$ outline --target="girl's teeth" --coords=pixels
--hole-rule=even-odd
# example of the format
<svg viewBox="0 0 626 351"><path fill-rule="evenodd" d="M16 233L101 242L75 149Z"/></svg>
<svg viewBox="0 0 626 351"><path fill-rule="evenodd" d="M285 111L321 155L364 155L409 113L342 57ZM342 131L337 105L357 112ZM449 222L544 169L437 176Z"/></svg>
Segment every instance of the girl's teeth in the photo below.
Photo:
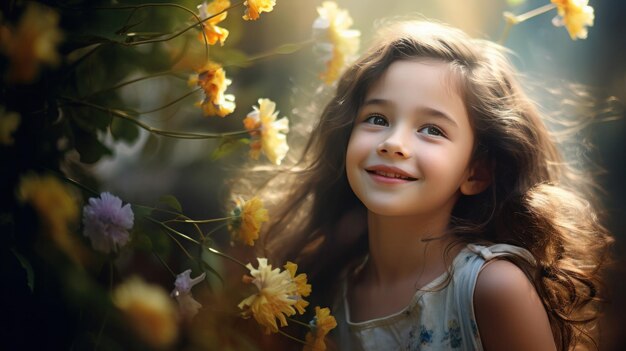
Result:
<svg viewBox="0 0 626 351"><path fill-rule="evenodd" d="M408 179L408 177L402 176L397 174L389 173L381 171L376 171L375 173L379 175L391 178Z"/></svg>

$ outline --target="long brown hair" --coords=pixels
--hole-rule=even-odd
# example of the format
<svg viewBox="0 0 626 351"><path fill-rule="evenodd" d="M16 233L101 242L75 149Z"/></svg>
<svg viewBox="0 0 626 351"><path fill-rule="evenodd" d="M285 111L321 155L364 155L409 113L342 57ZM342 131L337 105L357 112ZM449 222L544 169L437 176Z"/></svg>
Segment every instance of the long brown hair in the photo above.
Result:
<svg viewBox="0 0 626 351"><path fill-rule="evenodd" d="M565 350L593 342L592 322L597 318L596 302L600 295L600 270L606 265L608 248L613 239L597 218L597 206L592 203L593 185L584 174L565 161L558 149L558 141L545 125L546 118L523 91L504 48L489 41L471 38L458 29L426 21L411 21L394 24L381 31L371 48L341 76L335 93L322 112L319 122L314 128L301 160L290 174L291 184L281 183L281 191L268 187L275 203L272 221L265 232L264 247L274 260L296 259L311 278L319 298L328 300L333 293L332 285L337 282L339 272L367 250L365 210L348 185L345 170L346 150L355 116L368 90L393 62L400 60L433 59L447 62L461 83L460 88L476 137L473 158L492 166L492 185L479 195L461 197L452 212L451 231L459 241L511 243L528 249L538 261L536 267L524 262L516 262L526 273L536 288L546 309L558 349Z"/></svg>

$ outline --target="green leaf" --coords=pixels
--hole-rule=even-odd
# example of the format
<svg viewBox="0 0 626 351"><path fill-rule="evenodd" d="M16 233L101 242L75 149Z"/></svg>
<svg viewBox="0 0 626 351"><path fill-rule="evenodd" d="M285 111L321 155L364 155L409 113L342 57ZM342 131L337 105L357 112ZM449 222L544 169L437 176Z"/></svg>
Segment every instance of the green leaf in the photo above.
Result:
<svg viewBox="0 0 626 351"><path fill-rule="evenodd" d="M204 248L203 248L201 256L201 263L202 269L206 272L210 273L218 279L222 286L224 286L224 281L222 277L219 273L211 264L211 259L213 255L210 253Z"/></svg>
<svg viewBox="0 0 626 351"><path fill-rule="evenodd" d="M288 43L290 44L285 44L278 47L274 50L275 53L280 54L291 54L299 50L302 46L302 44Z"/></svg>
<svg viewBox="0 0 626 351"><path fill-rule="evenodd" d="M131 144L136 141L139 135L139 131L138 127L134 124L126 120L119 118L115 118L112 122L110 128L111 133L116 140L121 140Z"/></svg>
<svg viewBox="0 0 626 351"><path fill-rule="evenodd" d="M26 272L27 284L31 291L32 293L34 290L34 271L31 264L30 263L26 258L17 252L15 248L12 248L11 251L17 259L22 267Z"/></svg>
<svg viewBox="0 0 626 351"><path fill-rule="evenodd" d="M243 52L239 50L234 49L220 48L220 50L213 51L213 55L216 61L223 62L224 66L234 66L244 68L250 66L251 62L249 61L249 57Z"/></svg>
<svg viewBox="0 0 626 351"><path fill-rule="evenodd" d="M140 206L135 204L131 204L131 206L134 216L135 220L142 219L151 215L153 211L152 208L145 206Z"/></svg>
<svg viewBox="0 0 626 351"><path fill-rule="evenodd" d="M212 152L210 156L211 160L217 160L226 156L232 153L241 148L241 147L250 143L250 139L246 138L242 138L238 139L233 137L227 137L222 139L218 147Z"/></svg>
<svg viewBox="0 0 626 351"><path fill-rule="evenodd" d="M177 211L180 213L182 212L182 207L177 198L172 195L165 195L159 198L159 202L164 204Z"/></svg>

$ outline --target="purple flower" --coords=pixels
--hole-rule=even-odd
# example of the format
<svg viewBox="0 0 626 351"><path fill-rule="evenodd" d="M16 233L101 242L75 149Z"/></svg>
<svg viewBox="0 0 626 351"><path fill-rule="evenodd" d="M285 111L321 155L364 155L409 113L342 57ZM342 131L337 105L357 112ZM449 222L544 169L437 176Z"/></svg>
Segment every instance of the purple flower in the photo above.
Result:
<svg viewBox="0 0 626 351"><path fill-rule="evenodd" d="M199 276L192 279L190 275L192 271L189 269L177 275L175 282L175 289L171 292L171 296L176 298L179 304L181 315L185 318L190 320L192 318L197 314L202 305L194 299L191 293L191 288L204 280L207 273L203 273Z"/></svg>
<svg viewBox="0 0 626 351"><path fill-rule="evenodd" d="M90 238L93 248L104 253L117 252L118 248L123 247L129 240L129 230L133 227L134 217L130 204L123 206L121 199L107 192L102 192L99 198L90 198L88 205L84 206L83 213L84 235Z"/></svg>

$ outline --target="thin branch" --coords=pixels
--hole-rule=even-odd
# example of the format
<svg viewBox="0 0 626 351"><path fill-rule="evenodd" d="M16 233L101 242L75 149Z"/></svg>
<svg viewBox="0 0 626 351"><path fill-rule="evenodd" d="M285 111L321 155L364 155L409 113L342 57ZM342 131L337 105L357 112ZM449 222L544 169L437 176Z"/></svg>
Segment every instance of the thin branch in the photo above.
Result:
<svg viewBox="0 0 626 351"><path fill-rule="evenodd" d="M196 26L205 22L229 10L242 5L246 1L241 1L219 12L204 19L199 20L198 22L188 26L179 31L174 33L166 38L144 40L128 43L116 41L111 42L126 46L132 46L150 43L163 42L168 41L177 37L183 34ZM130 6L114 7L101 7L97 9L100 9L116 10L121 9L133 9L137 7L143 7L157 4L145 4L141 5ZM168 5L172 6L176 4L159 4L157 5Z"/></svg>
<svg viewBox="0 0 626 351"><path fill-rule="evenodd" d="M154 128L142 122L131 116L129 112L123 110L113 109L102 106L85 101L81 101L70 97L60 97L61 99L66 100L74 104L93 108L107 113L114 117L121 118L126 120L151 133L167 137L181 139L218 139L233 136L245 135L250 134L248 130L222 133L202 133L184 132L170 131Z"/></svg>
<svg viewBox="0 0 626 351"><path fill-rule="evenodd" d="M311 325L290 317L287 317L287 320L308 328L309 329L311 329Z"/></svg>
<svg viewBox="0 0 626 351"><path fill-rule="evenodd" d="M201 90L202 90L202 88L198 88L194 90L189 92L178 98L160 107L151 110L138 112L140 114L148 114L162 110L177 103L178 102L188 97Z"/></svg>
<svg viewBox="0 0 626 351"><path fill-rule="evenodd" d="M153 253L164 267L171 273L173 277L176 277L176 275L175 273L163 259L159 254L154 251L153 252Z"/></svg>
<svg viewBox="0 0 626 351"><path fill-rule="evenodd" d="M290 339L303 344L306 344L306 341L303 340L295 337L279 329L278 332L284 336L288 337Z"/></svg>
<svg viewBox="0 0 626 351"><path fill-rule="evenodd" d="M173 74L173 71L169 70L168 71L160 72L152 74L120 83L114 86L98 91L89 94L80 98L81 99L87 99L100 94L118 89L125 86L141 81L158 77L166 75Z"/></svg>
<svg viewBox="0 0 626 351"><path fill-rule="evenodd" d="M237 259L231 256L221 252L211 247L206 247L207 250L212 253L232 261L245 268L247 272L249 270L245 264Z"/></svg>
<svg viewBox="0 0 626 351"><path fill-rule="evenodd" d="M200 245L200 242L176 230L166 225L160 221L157 220L150 217L145 217L149 220L161 226L169 232L171 232L180 236L196 244Z"/></svg>
<svg viewBox="0 0 626 351"><path fill-rule="evenodd" d="M83 190L96 196L100 196L100 193L84 185L73 179L66 176L55 171L49 170L53 172L58 176L64 181L73 185Z"/></svg>
<svg viewBox="0 0 626 351"><path fill-rule="evenodd" d="M198 220L193 220L189 219L181 220L176 219L171 221L175 222L188 223L208 223L222 221L228 220L233 218L237 218L237 216L229 216L231 217L218 218L214 219Z"/></svg>
<svg viewBox="0 0 626 351"><path fill-rule="evenodd" d="M515 25L521 23L529 19L547 12L555 8L557 6L551 3L529 11L520 15L515 15L509 12L504 12L504 16L506 21L505 27L501 36L498 42L502 46L507 39L511 29Z"/></svg>

